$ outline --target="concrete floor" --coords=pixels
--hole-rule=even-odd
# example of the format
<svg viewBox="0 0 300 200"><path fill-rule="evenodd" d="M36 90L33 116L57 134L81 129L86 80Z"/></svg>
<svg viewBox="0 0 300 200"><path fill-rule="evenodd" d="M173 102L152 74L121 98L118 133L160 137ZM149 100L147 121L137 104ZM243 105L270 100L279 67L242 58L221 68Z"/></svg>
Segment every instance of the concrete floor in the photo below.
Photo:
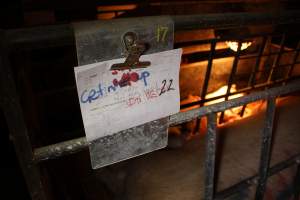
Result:
<svg viewBox="0 0 300 200"><path fill-rule="evenodd" d="M205 136L199 136L185 142L181 148L157 151L130 161L130 168L128 177L126 181L126 196L131 200L180 200L184 199L193 200L200 199L203 195L204 168L203 170ZM245 119L231 123L219 129L218 137L219 137L218 151L221 152L219 159L218 190L221 190L245 178L257 173L259 160L261 138L260 134L263 128L264 111ZM272 164L285 160L300 151L300 97L294 97L292 98L282 98L277 102L278 106L275 125L274 142L272 158ZM278 192L282 192L288 189L290 183L295 169L291 168L280 173L279 178L273 177L268 183L266 199L272 199L278 196ZM242 196L236 198L238 199L252 199L251 192Z"/></svg>
<svg viewBox="0 0 300 200"><path fill-rule="evenodd" d="M114 200L198 200L203 198L205 142L205 135L201 135L184 142L181 147L173 148L167 148L96 170L91 170L89 152L85 151L59 159L48 162L49 169L53 177L54 185L62 191L58 196L62 199ZM225 125L218 130L218 159L219 163L218 184L218 191L230 186L249 176L256 174L258 169L261 139L260 134L263 128L264 108L262 111L248 118ZM294 97L292 98L283 98L278 102L273 151L272 164L276 163L289 158L300 151L300 97ZM266 199L284 199L288 200L290 196L291 187L290 183L295 173L295 167L283 171L269 180L266 193ZM247 199L254 199L252 196L254 187L249 190L230 199L242 200Z"/></svg>

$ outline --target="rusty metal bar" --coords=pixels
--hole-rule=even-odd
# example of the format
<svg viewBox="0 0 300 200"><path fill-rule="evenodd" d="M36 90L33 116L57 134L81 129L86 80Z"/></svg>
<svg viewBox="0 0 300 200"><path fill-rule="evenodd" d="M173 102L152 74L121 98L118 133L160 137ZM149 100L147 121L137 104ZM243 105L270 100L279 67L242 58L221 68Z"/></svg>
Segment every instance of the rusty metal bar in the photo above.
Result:
<svg viewBox="0 0 300 200"><path fill-rule="evenodd" d="M210 105L183 112L178 113L170 116L170 124L171 126L180 124L191 120L200 117L213 113L222 112L222 111L260 100L287 94L300 90L300 81L298 80L283 86L274 87L264 91L255 92L246 96L214 104L215 105ZM85 137L75 139L64 142L38 148L34 149L34 161L39 162L45 160L52 159L79 151L87 147L88 145ZM68 146L63 144L67 142Z"/></svg>
<svg viewBox="0 0 300 200"><path fill-rule="evenodd" d="M242 57L239 59L241 60L255 58L257 58L257 55L246 55ZM272 53L266 53L261 55L261 57L269 57L275 55L279 54L277 53L279 52L274 52ZM283 50L282 53L290 53L295 51L299 51L300 49L296 49L294 50ZM271 36L273 35L268 35Z"/></svg>
<svg viewBox="0 0 300 200"><path fill-rule="evenodd" d="M266 117L263 131L262 136L262 141L261 154L260 161L259 174L259 178L257 187L256 192L256 200L262 200L264 197L265 188L267 180L271 155L272 136L273 130L274 121L276 104L276 98L269 98L267 104Z"/></svg>
<svg viewBox="0 0 300 200"><path fill-rule="evenodd" d="M262 55L265 49L267 40L267 37L264 37L258 53L258 57L256 58L256 62L254 68L252 70L251 75L249 79L248 86L254 87L252 86L254 86L256 81L255 78L256 72L258 71L261 59L261 55Z"/></svg>
<svg viewBox="0 0 300 200"><path fill-rule="evenodd" d="M295 54L293 60L293 61L287 73L287 74L286 78L290 77L292 75L293 71L295 65L298 64L297 60L299 55L300 41L299 41L297 45Z"/></svg>
<svg viewBox="0 0 300 200"><path fill-rule="evenodd" d="M216 135L217 127L217 115L216 113L212 113L207 116L208 123L207 121L206 147L205 167L205 178L204 199L207 200L213 200L215 195L215 171L216 161L217 141L217 133Z"/></svg>
<svg viewBox="0 0 300 200"><path fill-rule="evenodd" d="M298 163L297 168L296 175L294 179L294 200L299 200L300 198L299 199L300 195L300 161L299 163L300 159L300 157L297 161L297 165Z"/></svg>
<svg viewBox="0 0 300 200"><path fill-rule="evenodd" d="M86 139L86 137L80 137L82 138L78 138L66 141L51 145L35 149L34 154L35 158L34 161L39 161L46 160L59 157L63 157L62 156L71 154L84 150L89 144Z"/></svg>
<svg viewBox="0 0 300 200"><path fill-rule="evenodd" d="M285 95L300 90L300 81L298 80L290 83L284 86L275 87L264 91L255 92L251 94L241 97L218 103L211 105L190 110L185 112L181 112L170 116L170 125L175 125L187 122L198 117L201 117L208 114L213 113L221 112L225 110L229 109L260 100L267 99L267 98L276 97L281 95Z"/></svg>
<svg viewBox="0 0 300 200"><path fill-rule="evenodd" d="M48 199L43 188L39 166L37 166L32 163L33 155L32 148L23 114L19 98L14 81L12 71L11 73L10 64L8 58L9 53L9 49L4 32L0 30L0 89L2 100L1 106L4 113L9 130L14 146L17 156L19 162L24 176L26 181L27 187L33 200L44 200Z"/></svg>
<svg viewBox="0 0 300 200"><path fill-rule="evenodd" d="M211 44L211 48L210 48L211 50L209 56L207 67L207 68L206 72L203 86L201 94L201 99L205 99L205 97L207 93L209 82L211 72L213 61L213 59L215 51L216 45L216 41L212 41Z"/></svg>
<svg viewBox="0 0 300 200"><path fill-rule="evenodd" d="M284 78L272 81L273 82L267 83L267 82L255 85L254 88L250 87L243 88L235 92L230 93L230 95L234 95L236 94L248 92L249 94L249 91L253 91L268 87L272 86L276 86L276 84L278 85L283 83L286 82L295 80L300 79L300 76L294 76L296 77L288 78ZM201 103L202 100L198 101L196 101L194 102L181 105L181 108L185 108L196 105L200 105L198 104ZM224 95L220 95L215 97L209 98L204 100L204 103L207 102L222 98L223 98L227 95L226 94Z"/></svg>
<svg viewBox="0 0 300 200"><path fill-rule="evenodd" d="M234 77L236 73L238 65L239 58L241 50L242 43L243 42L239 40L238 45L237 51L234 57L234 59L230 75L228 81L226 94L225 99L225 101L227 101L230 95L231 88L234 80ZM223 123L224 119L224 116L225 110L221 113L219 123Z"/></svg>
<svg viewBox="0 0 300 200"><path fill-rule="evenodd" d="M267 24L272 25L278 24L295 23L299 23L299 19L294 16L298 16L298 11L285 11L280 13L231 13L223 14L225 13L215 14L198 15L178 16L172 16L175 23L175 29L185 29L183 30L193 29L226 28L238 27L250 25Z"/></svg>
<svg viewBox="0 0 300 200"><path fill-rule="evenodd" d="M207 66L206 71L204 82L201 93L201 100L203 100L204 100L207 93L209 82L211 72L213 61L213 59L215 51L216 46L216 42L214 39L211 43L211 45L209 57ZM201 118L199 119L197 119L195 128L194 133L198 132L199 129L201 124ZM204 105L204 101L202 101L200 104L200 106L202 106Z"/></svg>
<svg viewBox="0 0 300 200"><path fill-rule="evenodd" d="M269 76L268 77L267 82L271 82L274 71L278 66L280 62L281 57L284 50L284 45L286 37L286 34L283 34L282 37L280 44L280 48L278 54L276 56L272 66L270 70Z"/></svg>
<svg viewBox="0 0 300 200"><path fill-rule="evenodd" d="M255 84L256 80L256 74L259 68L260 63L261 59L261 55L262 55L265 49L267 40L267 37L263 37L262 43L259 49L258 56L257 54L256 62L252 70L248 83L248 87L252 87L252 89ZM244 112L246 108L247 104L245 104L242 108L240 115L241 116L243 116Z"/></svg>
<svg viewBox="0 0 300 200"><path fill-rule="evenodd" d="M176 31L180 30L201 29L205 29L212 28L216 29L221 28L231 28L252 25L264 24L273 25L296 23L300 23L300 11L284 11L279 13L232 13L191 15L171 16L174 21ZM74 36L72 26L71 24L65 24L63 25L55 25L23 29L7 30L8 39L14 48L20 49L24 49L44 48L48 46L53 46L74 45Z"/></svg>

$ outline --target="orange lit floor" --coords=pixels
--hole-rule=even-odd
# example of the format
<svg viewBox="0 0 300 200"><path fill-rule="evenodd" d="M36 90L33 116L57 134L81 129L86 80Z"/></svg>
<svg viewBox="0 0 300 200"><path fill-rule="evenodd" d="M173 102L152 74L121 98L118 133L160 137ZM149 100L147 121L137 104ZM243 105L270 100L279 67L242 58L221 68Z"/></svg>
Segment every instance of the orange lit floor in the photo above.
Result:
<svg viewBox="0 0 300 200"><path fill-rule="evenodd" d="M174 149L167 149L155 152L130 161L129 175L126 181L126 196L131 200L180 200L184 199L191 200L198 200L203 194L203 189L204 171L203 167L204 157L204 136L199 136L187 141L186 141L182 147ZM219 149L222 153L220 161L220 172L218 182L218 190L225 188L249 176L254 175L257 171L259 159L260 147L260 133L263 127L264 109L263 111L243 120L236 121L219 128ZM290 98L282 98L278 103L277 115L275 125L276 130L273 150L272 163L273 164L288 158L300 151L300 97L294 97ZM292 178L291 174L295 173L294 167L289 170L285 170L270 180L267 189L267 199L274 199L277 195L289 189L289 184ZM253 199L250 192L237 197L236 199Z"/></svg>

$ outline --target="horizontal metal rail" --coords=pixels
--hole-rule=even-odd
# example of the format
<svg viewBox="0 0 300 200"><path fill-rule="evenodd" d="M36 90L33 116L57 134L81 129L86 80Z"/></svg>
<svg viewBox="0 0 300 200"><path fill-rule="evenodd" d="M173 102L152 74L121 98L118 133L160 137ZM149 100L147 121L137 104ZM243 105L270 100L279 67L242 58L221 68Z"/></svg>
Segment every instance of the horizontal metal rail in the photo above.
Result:
<svg viewBox="0 0 300 200"><path fill-rule="evenodd" d="M210 105L183 112L178 113L170 116L170 121L169 123L171 126L179 124L190 121L190 120L202 117L202 116L214 113L221 112L228 109L240 106L253 102L260 100L266 99L295 92L300 90L300 80L291 82L287 85L271 88L264 91L255 92L246 96L222 102L212 105ZM34 149L34 162L39 162L45 160L57 158L66 155L74 153L80 151L84 149L89 145L85 137L79 138L55 144Z"/></svg>
<svg viewBox="0 0 300 200"><path fill-rule="evenodd" d="M198 29L207 29L212 28L217 29L238 27L253 25L272 25L295 24L300 23L300 11L285 11L278 13L233 13L190 15L171 16L174 21L175 31ZM64 24L62 25L54 25L22 29L7 30L8 41L10 42L13 48L21 49L26 48L24 49L44 48L48 46L53 46L74 45L74 38L73 29L71 24Z"/></svg>
<svg viewBox="0 0 300 200"><path fill-rule="evenodd" d="M234 92L230 92L229 96L237 94L246 93L257 90L260 90L267 87L271 87L277 85L286 83L291 81L300 79L300 76L294 76L296 77L288 78L284 78L272 81L271 83L265 83L267 82L257 84L253 86L246 87ZM221 95L214 97L203 99L204 100L200 99L199 101L195 101L190 103L183 104L181 105L181 109L182 109L197 105L211 101L223 98L227 95L225 94L223 95Z"/></svg>

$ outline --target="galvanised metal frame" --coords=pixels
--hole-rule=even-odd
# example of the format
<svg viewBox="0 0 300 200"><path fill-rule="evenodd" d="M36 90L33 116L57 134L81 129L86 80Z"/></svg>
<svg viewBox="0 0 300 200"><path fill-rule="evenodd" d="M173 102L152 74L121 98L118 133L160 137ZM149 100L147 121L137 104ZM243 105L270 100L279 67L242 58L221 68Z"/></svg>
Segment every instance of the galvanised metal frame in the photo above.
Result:
<svg viewBox="0 0 300 200"><path fill-rule="evenodd" d="M283 85L271 88L267 90L252 93L239 98L183 112L170 116L170 126L180 124L195 119L207 116L207 135L205 169L205 188L204 199L208 200L225 198L239 190L251 186L249 185L257 184L256 200L263 199L266 181L268 177L294 164L298 164L298 169L295 179L295 198L299 196L299 186L300 176L299 168L300 154L296 154L288 160L269 167L269 160L271 155L270 148L272 141L273 122L275 113L275 103L276 97L298 91L300 91L300 80L292 80L291 75L299 53L299 44L296 50L295 57L289 69L288 73L284 79L273 81L270 79L267 83L259 84L255 84L255 74L258 70L259 61L262 55L266 42L268 36L263 36L263 42L256 58L256 62L249 80L248 87L237 92L248 92L256 88L265 88L278 83L284 83ZM1 31L0 52L0 89L1 93L0 102L1 108L5 115L10 132L11 137L14 143L18 158L30 192L32 199L49 199L42 183L42 176L40 170L39 163L45 160L53 159L68 155L82 150L87 148L88 144L85 137L75 139L51 145L33 149L27 133L27 128L23 115L19 97L17 92L9 62L9 56L11 51L23 49L35 49L53 46L61 46L74 43L74 37L71 25L56 25L52 26L24 29ZM266 116L265 127L262 133L262 144L260 165L258 174L248 178L233 186L216 194L215 189L215 167L217 147L216 143L217 137L216 131L217 121L217 113L238 106L245 106L249 103L264 99L268 100ZM251 25L266 24L280 25L285 24L300 24L300 11L290 11L281 13L276 15L272 13L236 13L203 15L183 16L172 16L175 26L175 30L183 30L213 28L231 28ZM207 90L217 39L210 41L211 45L211 49L201 97L205 97ZM237 38L239 41L239 45L228 84L232 85L232 79L235 74L237 62L239 58L242 38ZM279 63L280 57L283 52L283 45L281 45L281 49L277 55L272 69L276 67ZM197 105L201 105L209 99L202 98L204 100L192 103L185 106ZM231 94L229 89L226 94L216 98L224 97L227 99ZM284 34L282 38L286 38Z"/></svg>

